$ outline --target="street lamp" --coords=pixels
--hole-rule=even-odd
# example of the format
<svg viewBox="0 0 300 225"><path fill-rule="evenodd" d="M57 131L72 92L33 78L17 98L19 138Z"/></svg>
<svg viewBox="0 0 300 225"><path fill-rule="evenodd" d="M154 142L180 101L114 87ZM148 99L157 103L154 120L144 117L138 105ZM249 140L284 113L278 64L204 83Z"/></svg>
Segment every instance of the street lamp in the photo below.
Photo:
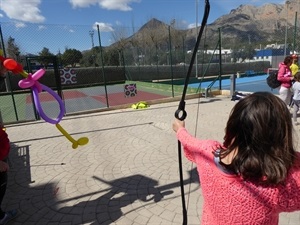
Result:
<svg viewBox="0 0 300 225"><path fill-rule="evenodd" d="M91 35L92 47L92 58L93 62L95 65L96 67L96 62L94 52L94 42L93 38L94 34L94 30L90 30L89 33L90 37Z"/></svg>
<svg viewBox="0 0 300 225"><path fill-rule="evenodd" d="M95 31L91 30L90 29L89 34L91 37L92 44L92 48L94 48L94 39L93 41L94 32Z"/></svg>
<svg viewBox="0 0 300 225"><path fill-rule="evenodd" d="M284 52L284 57L286 56L287 52L286 53L287 40L288 26L288 9L290 2L291 1L286 1L286 7L287 5L286 10L286 22L285 37Z"/></svg>

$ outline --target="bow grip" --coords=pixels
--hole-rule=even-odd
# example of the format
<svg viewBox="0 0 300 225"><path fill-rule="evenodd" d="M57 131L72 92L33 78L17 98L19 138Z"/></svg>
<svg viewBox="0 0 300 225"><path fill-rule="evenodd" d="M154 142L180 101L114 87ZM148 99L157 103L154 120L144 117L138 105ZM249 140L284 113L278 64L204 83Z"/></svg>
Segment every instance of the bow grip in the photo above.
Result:
<svg viewBox="0 0 300 225"><path fill-rule="evenodd" d="M183 101L182 100L179 104L179 106L175 113L175 118L176 118L182 121L185 120L185 119L187 115L186 111L185 110L185 102Z"/></svg>

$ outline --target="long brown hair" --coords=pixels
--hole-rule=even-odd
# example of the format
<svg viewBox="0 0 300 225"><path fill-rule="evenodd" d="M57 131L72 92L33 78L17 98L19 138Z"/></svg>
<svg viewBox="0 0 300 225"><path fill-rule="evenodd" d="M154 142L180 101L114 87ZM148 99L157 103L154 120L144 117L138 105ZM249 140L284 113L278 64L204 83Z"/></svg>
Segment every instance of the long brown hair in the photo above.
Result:
<svg viewBox="0 0 300 225"><path fill-rule="evenodd" d="M224 143L225 150L221 152L221 158L223 158L236 149L237 153L229 166L230 169L241 175L244 179L266 184L277 184L284 181L290 168L294 162L296 153L293 144L293 127L290 114L285 103L275 95L267 92L257 92L245 97L238 102L232 110L225 130Z"/></svg>
<svg viewBox="0 0 300 225"><path fill-rule="evenodd" d="M285 65L291 64L293 62L293 58L290 56L286 56L283 62L284 62Z"/></svg>

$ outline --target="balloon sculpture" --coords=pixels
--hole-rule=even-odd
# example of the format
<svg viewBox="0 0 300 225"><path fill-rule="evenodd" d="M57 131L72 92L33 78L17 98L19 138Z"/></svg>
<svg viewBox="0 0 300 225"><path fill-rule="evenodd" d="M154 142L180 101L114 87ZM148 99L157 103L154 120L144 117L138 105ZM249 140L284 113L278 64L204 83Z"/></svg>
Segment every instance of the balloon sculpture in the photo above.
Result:
<svg viewBox="0 0 300 225"><path fill-rule="evenodd" d="M41 69L37 71L33 74L25 72L21 64L10 58L5 58L0 55L0 59L3 63L3 66L8 70L15 74L20 74L25 78L19 81L19 85L22 89L31 88L33 95L34 103L39 114L41 118L42 118L47 122L55 125L58 130L72 143L72 148L75 149L80 145L84 145L88 143L89 139L86 137L82 137L77 140L73 139L62 127L59 123L62 119L65 113L65 108L62 100L59 95L50 88L42 84L37 81L46 73L45 69ZM54 119L48 117L43 111L39 97L39 95L43 90L47 92L55 98L59 105L60 111L59 115Z"/></svg>

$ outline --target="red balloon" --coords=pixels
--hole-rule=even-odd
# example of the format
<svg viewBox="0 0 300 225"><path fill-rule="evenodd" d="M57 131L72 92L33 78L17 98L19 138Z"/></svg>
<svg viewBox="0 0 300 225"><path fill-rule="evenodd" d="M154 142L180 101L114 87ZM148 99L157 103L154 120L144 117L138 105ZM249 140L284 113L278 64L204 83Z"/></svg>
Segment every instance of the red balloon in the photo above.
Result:
<svg viewBox="0 0 300 225"><path fill-rule="evenodd" d="M8 58L9 59L5 59L3 63L4 67L8 70L9 70L15 74L18 74L23 72L23 68L22 65L15 61L14 59Z"/></svg>
<svg viewBox="0 0 300 225"><path fill-rule="evenodd" d="M4 67L9 70L13 70L16 69L16 68L18 64L15 60L11 59L6 59L3 63Z"/></svg>
<svg viewBox="0 0 300 225"><path fill-rule="evenodd" d="M23 68L21 64L17 63L16 67L11 71L15 74L21 73L23 70Z"/></svg>

